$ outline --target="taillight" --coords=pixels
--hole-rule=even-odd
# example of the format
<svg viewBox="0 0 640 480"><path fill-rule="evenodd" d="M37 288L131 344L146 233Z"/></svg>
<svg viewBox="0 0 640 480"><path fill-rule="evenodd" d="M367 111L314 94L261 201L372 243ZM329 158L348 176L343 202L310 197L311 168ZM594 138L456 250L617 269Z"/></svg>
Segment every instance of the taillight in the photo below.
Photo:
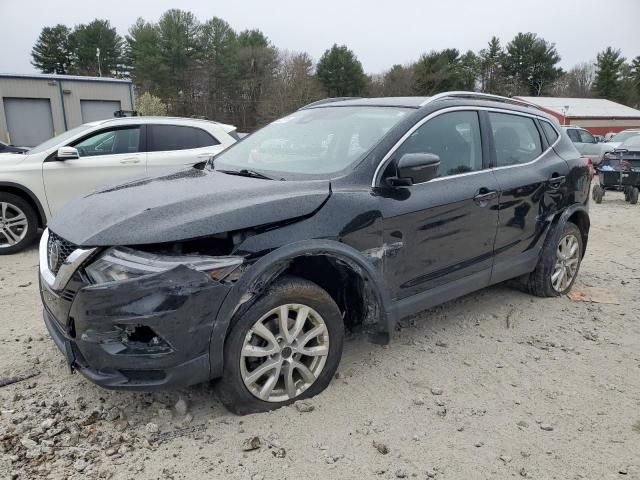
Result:
<svg viewBox="0 0 640 480"><path fill-rule="evenodd" d="M582 157L586 164L592 177L595 176L596 172L595 168L594 167L592 159L589 157Z"/></svg>

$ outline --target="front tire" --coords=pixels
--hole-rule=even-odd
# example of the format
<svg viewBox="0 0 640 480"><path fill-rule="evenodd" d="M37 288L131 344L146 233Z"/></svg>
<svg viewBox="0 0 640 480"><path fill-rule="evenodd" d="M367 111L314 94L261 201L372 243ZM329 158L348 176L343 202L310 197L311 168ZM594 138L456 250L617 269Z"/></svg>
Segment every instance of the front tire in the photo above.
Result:
<svg viewBox="0 0 640 480"><path fill-rule="evenodd" d="M38 220L36 213L32 206L22 198L11 193L0 192L0 255L6 255L16 253L23 250L33 242L37 234Z"/></svg>
<svg viewBox="0 0 640 480"><path fill-rule="evenodd" d="M637 187L634 187L630 190L629 195L629 203L632 204L636 204L638 203L639 191Z"/></svg>
<svg viewBox="0 0 640 480"><path fill-rule="evenodd" d="M553 231L549 232L536 267L529 277L528 286L531 294L541 297L551 297L563 295L569 292L577 277L582 258L583 248L582 234L577 226L571 222L567 222L560 237L559 241L555 240L557 238Z"/></svg>
<svg viewBox="0 0 640 480"><path fill-rule="evenodd" d="M296 277L285 277L275 282L234 324L225 343L223 376L219 386L219 395L223 404L233 413L242 414L268 411L320 393L327 387L336 371L342 354L344 334L344 327L340 310L329 294L315 283Z"/></svg>

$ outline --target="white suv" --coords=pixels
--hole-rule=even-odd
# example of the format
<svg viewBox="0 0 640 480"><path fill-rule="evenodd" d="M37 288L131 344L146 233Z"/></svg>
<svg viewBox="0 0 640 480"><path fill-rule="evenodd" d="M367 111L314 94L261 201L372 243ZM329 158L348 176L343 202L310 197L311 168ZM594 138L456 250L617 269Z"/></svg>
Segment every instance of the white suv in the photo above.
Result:
<svg viewBox="0 0 640 480"><path fill-rule="evenodd" d="M236 142L238 138L235 127L205 120L163 117L129 117L87 123L55 137L21 155L0 153L0 255L18 252L30 244L36 236L38 227L44 227L51 216L71 199L94 191L97 187L120 182L128 178L156 174L162 169L196 164L205 161Z"/></svg>

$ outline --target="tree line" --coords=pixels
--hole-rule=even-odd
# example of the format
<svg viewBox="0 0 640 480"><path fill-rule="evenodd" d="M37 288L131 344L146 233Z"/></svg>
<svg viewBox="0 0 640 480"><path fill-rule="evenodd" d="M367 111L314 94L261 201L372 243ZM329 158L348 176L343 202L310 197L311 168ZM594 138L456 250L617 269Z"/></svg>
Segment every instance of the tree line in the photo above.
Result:
<svg viewBox="0 0 640 480"><path fill-rule="evenodd" d="M262 31L251 29L237 32L224 20L216 16L202 23L190 12L172 9L164 13L156 23L139 18L122 38L106 19L70 27L63 25L43 28L32 50L32 64L43 73L114 76L133 79L143 113L166 113L183 116L200 116L236 125L240 130L249 131L313 101L329 96L387 96L430 95L449 90L472 90L502 95L589 97L606 98L633 106L640 106L640 55L627 62L619 50L610 47L599 53L594 61L580 64L565 72L559 65L561 58L555 45L532 33L519 33L505 45L494 36L482 50L462 52L454 48L428 52L410 64L393 66L383 73L367 75L354 52L346 46L334 45L325 51L316 64L308 53L277 49Z"/></svg>

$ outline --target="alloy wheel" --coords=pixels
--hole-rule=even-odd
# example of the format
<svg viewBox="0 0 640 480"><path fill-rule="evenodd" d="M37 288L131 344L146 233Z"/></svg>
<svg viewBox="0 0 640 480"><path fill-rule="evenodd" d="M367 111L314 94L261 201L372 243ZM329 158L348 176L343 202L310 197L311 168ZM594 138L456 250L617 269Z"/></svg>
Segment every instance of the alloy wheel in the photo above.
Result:
<svg viewBox="0 0 640 480"><path fill-rule="evenodd" d="M285 304L272 309L255 322L246 335L241 352L240 369L243 382L251 394L261 400L268 402L281 402L290 400L298 396L310 387L317 379L325 366L329 352L329 332L323 319L314 309L302 304Z"/></svg>
<svg viewBox="0 0 640 480"><path fill-rule="evenodd" d="M571 234L562 238L558 245L555 265L551 277L551 282L554 290L560 293L565 291L574 279L577 273L580 259L580 245L577 238Z"/></svg>
<svg viewBox="0 0 640 480"><path fill-rule="evenodd" d="M24 212L14 204L6 202L0 202L0 248L5 248L13 246L19 243L26 237L28 230L28 221Z"/></svg>

